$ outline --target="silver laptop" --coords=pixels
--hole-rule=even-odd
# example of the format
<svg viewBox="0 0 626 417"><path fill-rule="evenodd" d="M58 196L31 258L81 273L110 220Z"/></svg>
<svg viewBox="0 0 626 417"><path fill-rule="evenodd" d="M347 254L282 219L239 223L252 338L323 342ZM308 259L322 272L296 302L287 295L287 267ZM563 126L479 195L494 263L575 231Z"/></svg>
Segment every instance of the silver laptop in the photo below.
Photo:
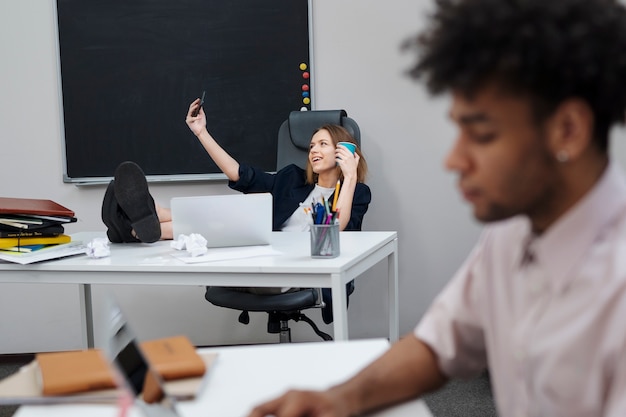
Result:
<svg viewBox="0 0 626 417"><path fill-rule="evenodd" d="M174 239L178 239L181 234L188 235L195 233L202 235L207 241L207 248L220 247L265 245L270 243L272 227L272 196L268 193L254 193L252 194L236 194L186 197L176 197L171 199L171 208Z"/></svg>
<svg viewBox="0 0 626 417"><path fill-rule="evenodd" d="M111 295L106 301L108 318L105 330L107 339L104 351L108 359L112 363L117 375L118 382L131 396L135 405L142 410L146 417L178 417L175 400L166 390L160 376L149 363L146 357L142 352L138 339L129 324L125 316Z"/></svg>

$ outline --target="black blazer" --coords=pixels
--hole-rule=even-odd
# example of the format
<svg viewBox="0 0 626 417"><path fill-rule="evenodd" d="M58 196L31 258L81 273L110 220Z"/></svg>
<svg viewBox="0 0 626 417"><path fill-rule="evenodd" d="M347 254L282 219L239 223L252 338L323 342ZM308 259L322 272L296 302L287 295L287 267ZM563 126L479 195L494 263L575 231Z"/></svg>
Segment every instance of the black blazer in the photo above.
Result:
<svg viewBox="0 0 626 417"><path fill-rule="evenodd" d="M306 172L297 166L292 164L285 167L274 174L268 173L256 168L240 163L239 172L240 179L235 182L229 180L229 187L240 192L247 193L270 192L273 197L273 231L280 231L282 226L285 222L308 196L314 188L314 184L305 184ZM368 209L371 198L370 188L365 183L357 183L354 194L350 220L345 230L352 231L361 231L363 218ZM330 200L334 198L334 193L328 199Z"/></svg>

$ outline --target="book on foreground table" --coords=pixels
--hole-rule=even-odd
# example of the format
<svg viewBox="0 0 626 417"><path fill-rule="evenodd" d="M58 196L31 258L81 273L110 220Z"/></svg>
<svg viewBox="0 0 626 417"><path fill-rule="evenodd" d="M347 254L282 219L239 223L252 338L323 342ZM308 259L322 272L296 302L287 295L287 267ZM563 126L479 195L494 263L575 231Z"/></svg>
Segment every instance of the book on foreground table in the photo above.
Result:
<svg viewBox="0 0 626 417"><path fill-rule="evenodd" d="M44 353L36 354L35 359L38 367L37 382L41 389L42 395L61 395L89 391L115 388L114 375L101 350L95 349L88 350Z"/></svg>
<svg viewBox="0 0 626 417"><path fill-rule="evenodd" d="M35 360L21 368L18 372L0 381L0 404L91 402L109 402L116 401L118 394L111 366L99 349L89 349L76 351L42 353L36 355ZM181 400L194 398L202 384L203 378L217 357L216 353L198 354L191 342L186 336L176 336L142 342L140 345L144 353L150 360L166 382L165 386L169 394ZM175 373L171 373L171 369L176 369Z"/></svg>
<svg viewBox="0 0 626 417"><path fill-rule="evenodd" d="M115 388L115 382L111 366L102 352L96 349L74 351L42 353L35 356L40 372L42 395L54 395L67 394L111 388ZM201 377L206 371L207 367L205 362L197 352L189 339L185 336L176 336L147 341L140 343L143 353L165 381L195 377Z"/></svg>

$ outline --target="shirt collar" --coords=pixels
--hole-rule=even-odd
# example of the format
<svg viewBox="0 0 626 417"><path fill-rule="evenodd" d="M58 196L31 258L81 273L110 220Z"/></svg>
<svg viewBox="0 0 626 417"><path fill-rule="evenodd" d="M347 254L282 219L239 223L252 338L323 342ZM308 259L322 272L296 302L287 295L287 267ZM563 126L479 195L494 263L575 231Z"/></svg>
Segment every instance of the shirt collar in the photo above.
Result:
<svg viewBox="0 0 626 417"><path fill-rule="evenodd" d="M527 244L522 248L523 253L529 250L532 251L532 260L545 269L548 276L549 284L554 291L561 291L575 275L570 272L577 267L577 260L583 259L585 253L603 230L615 221L616 217L626 209L626 182L622 170L614 163L610 163L595 186L578 202L563 215L539 237L532 237L529 225Z"/></svg>

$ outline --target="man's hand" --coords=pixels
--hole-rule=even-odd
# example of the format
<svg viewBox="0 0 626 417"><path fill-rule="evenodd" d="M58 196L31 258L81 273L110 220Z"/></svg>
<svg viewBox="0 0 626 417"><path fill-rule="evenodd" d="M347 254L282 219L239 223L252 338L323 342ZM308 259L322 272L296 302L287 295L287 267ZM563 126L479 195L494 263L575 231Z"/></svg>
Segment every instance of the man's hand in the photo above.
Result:
<svg viewBox="0 0 626 417"><path fill-rule="evenodd" d="M334 394L332 390L326 391L300 391L292 390L275 399L259 405L252 410L248 417L264 417L268 416L283 417L349 417L349 412L347 404L341 397Z"/></svg>
<svg viewBox="0 0 626 417"><path fill-rule="evenodd" d="M392 345L385 353L348 380L325 391L290 391L280 397L255 407L248 417L348 417L416 398L422 394L441 387L448 379L439 369L434 350L410 333Z"/></svg>

